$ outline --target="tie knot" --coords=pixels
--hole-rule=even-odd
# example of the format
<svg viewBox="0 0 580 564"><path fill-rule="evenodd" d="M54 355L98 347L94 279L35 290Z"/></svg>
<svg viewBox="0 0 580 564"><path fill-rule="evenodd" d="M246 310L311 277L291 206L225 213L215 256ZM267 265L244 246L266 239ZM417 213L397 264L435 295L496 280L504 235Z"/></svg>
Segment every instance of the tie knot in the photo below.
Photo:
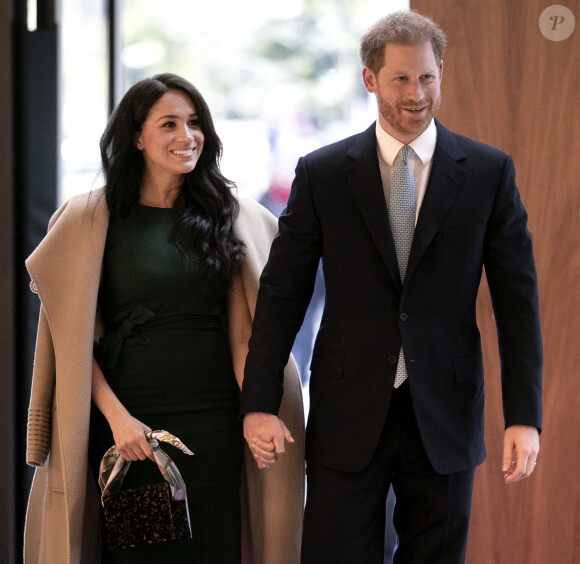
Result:
<svg viewBox="0 0 580 564"><path fill-rule="evenodd" d="M413 150L412 149L409 145L405 145L400 149L399 153L401 162L406 163L408 160Z"/></svg>

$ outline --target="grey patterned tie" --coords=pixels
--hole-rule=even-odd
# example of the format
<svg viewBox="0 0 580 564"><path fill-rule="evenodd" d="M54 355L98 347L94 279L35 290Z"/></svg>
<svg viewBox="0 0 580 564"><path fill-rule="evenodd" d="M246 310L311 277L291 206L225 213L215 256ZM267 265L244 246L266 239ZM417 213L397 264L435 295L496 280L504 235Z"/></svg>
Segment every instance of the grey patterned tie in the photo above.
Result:
<svg viewBox="0 0 580 564"><path fill-rule="evenodd" d="M401 281L404 282L408 260L414 234L416 209L415 186L413 174L409 165L409 158L412 153L411 147L404 145L398 155L398 163L394 166L391 182L391 189L389 211L390 224L394 240ZM398 361L394 387L398 388L407 377L404 356L402 346Z"/></svg>

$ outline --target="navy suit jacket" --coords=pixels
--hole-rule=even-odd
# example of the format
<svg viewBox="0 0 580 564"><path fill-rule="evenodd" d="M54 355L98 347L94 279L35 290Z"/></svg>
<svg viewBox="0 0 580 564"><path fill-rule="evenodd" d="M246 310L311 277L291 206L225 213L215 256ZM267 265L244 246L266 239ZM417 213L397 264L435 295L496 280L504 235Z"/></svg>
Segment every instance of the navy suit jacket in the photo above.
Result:
<svg viewBox="0 0 580 564"><path fill-rule="evenodd" d="M277 413L281 401L283 369L312 294L318 261L322 258L327 299L312 358L306 452L308 461L353 473L365 469L375 451L388 411L400 346L404 347L411 395L422 440L432 466L441 474L461 471L481 463L485 457L483 438L484 392L482 350L476 319L476 298L484 266L492 298L498 332L505 424L541 427L541 386L542 350L536 275L526 213L516 187L513 160L501 151L453 133L437 123L437 141L429 180L417 223L404 285L401 284L380 173L374 124L364 132L318 150L299 160L292 190L262 276L242 395L242 413L261 412Z"/></svg>

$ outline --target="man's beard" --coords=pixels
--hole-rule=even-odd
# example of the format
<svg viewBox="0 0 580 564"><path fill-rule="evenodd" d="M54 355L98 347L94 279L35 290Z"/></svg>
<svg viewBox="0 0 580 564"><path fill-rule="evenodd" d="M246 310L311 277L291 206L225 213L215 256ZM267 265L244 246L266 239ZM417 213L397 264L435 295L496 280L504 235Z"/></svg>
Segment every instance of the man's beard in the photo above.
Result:
<svg viewBox="0 0 580 564"><path fill-rule="evenodd" d="M407 135L412 135L419 136L429 125L439 109L441 101L441 97L435 100L428 98L423 99L420 103L399 103L394 106L377 95L377 99L379 111L383 119L397 132ZM419 108L426 107L427 111L425 117L419 120L412 119L412 115L403 108L414 108Z"/></svg>

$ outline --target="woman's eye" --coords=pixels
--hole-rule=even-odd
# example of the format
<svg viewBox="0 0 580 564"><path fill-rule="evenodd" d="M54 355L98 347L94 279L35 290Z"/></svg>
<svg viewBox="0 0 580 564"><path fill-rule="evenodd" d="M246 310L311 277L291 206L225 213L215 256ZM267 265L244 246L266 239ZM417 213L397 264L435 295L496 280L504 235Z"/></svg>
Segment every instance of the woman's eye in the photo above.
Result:
<svg viewBox="0 0 580 564"><path fill-rule="evenodd" d="M192 127L196 127L200 125L200 124L199 120L195 119L196 120L190 120L189 125Z"/></svg>
<svg viewBox="0 0 580 564"><path fill-rule="evenodd" d="M175 125L175 123L171 121L167 122L166 122L161 126L164 127L174 127Z"/></svg>

